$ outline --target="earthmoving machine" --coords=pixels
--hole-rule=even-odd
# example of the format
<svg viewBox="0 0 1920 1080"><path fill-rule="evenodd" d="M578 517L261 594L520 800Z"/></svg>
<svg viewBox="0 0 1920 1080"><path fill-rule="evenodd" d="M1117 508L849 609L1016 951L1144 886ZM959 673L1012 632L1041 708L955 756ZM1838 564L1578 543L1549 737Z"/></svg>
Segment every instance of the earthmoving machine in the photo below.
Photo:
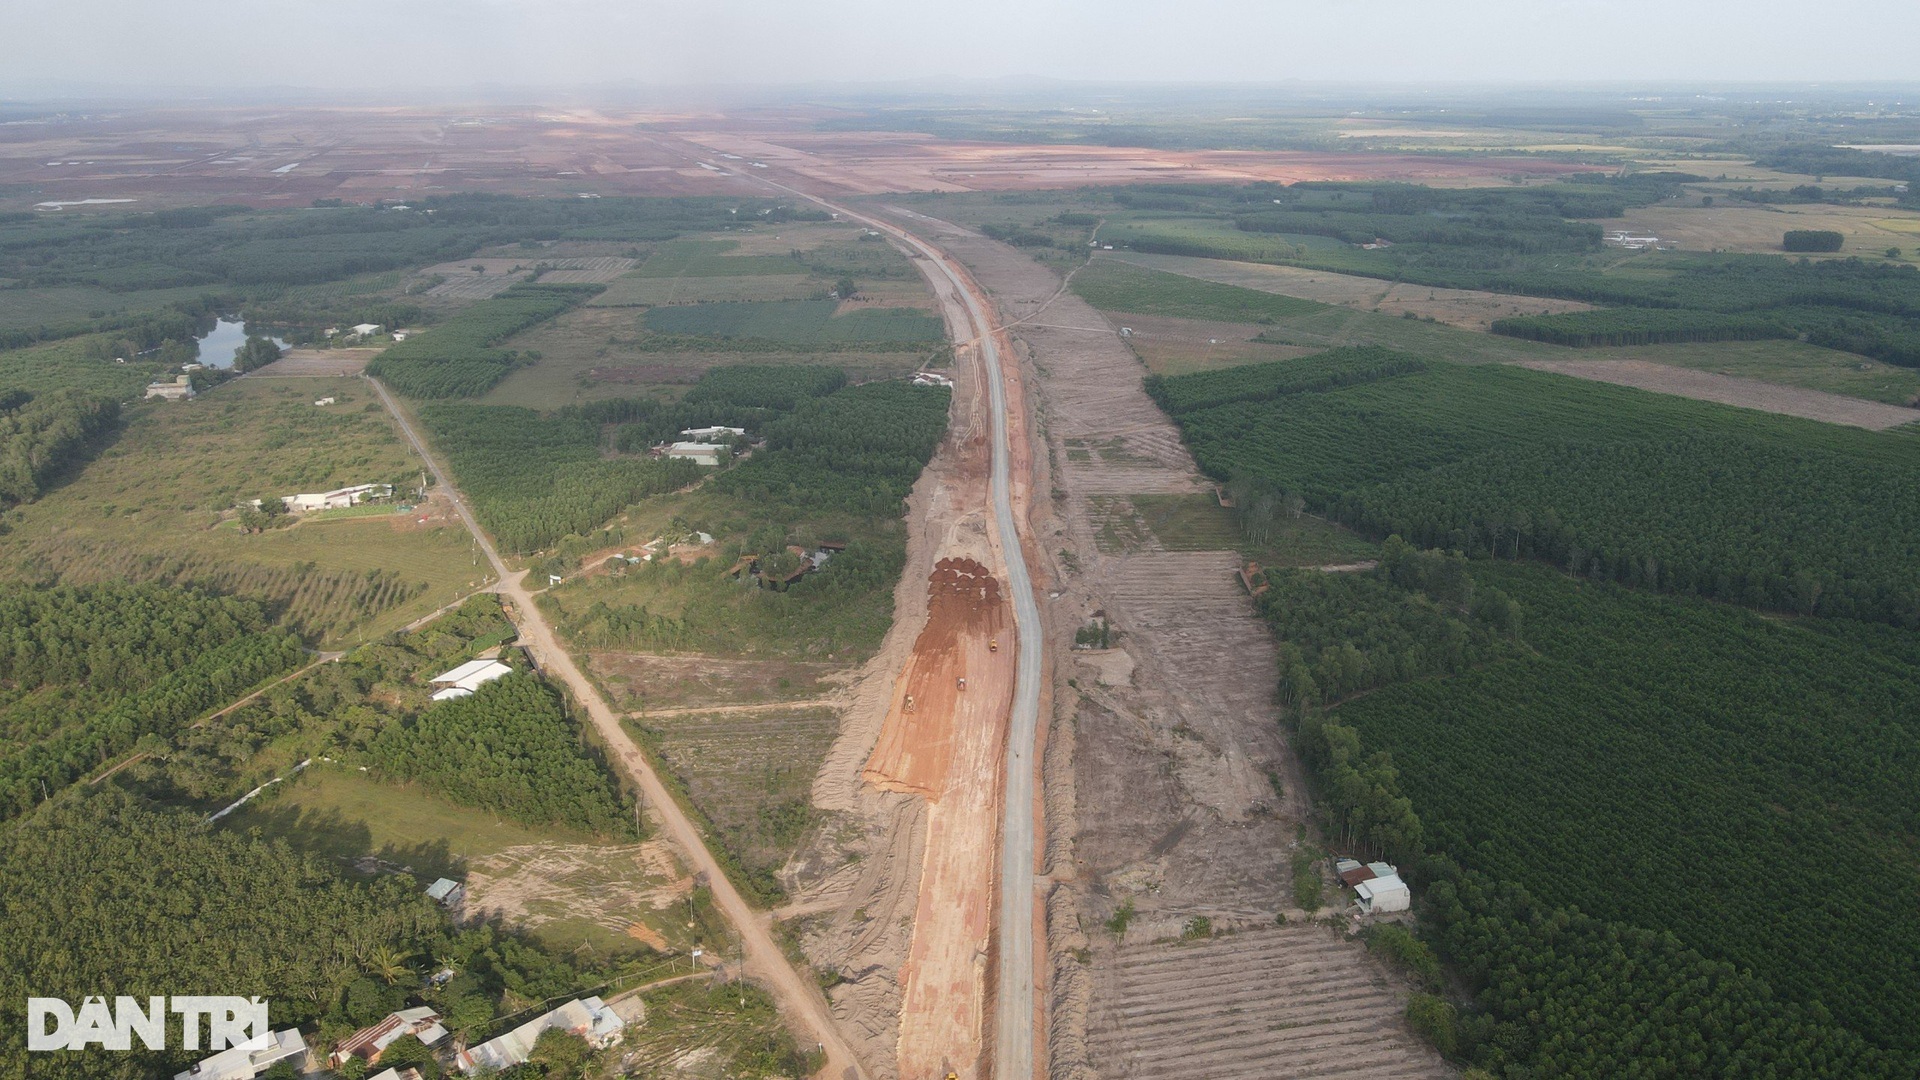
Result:
<svg viewBox="0 0 1920 1080"><path fill-rule="evenodd" d="M997 638L990 638L989 643L989 649L990 653L997 653Z"/></svg>
<svg viewBox="0 0 1920 1080"><path fill-rule="evenodd" d="M904 707L904 712L912 714L915 710L915 701L912 695L910 694L905 696Z"/></svg>
<svg viewBox="0 0 1920 1080"><path fill-rule="evenodd" d="M957 680L957 689L960 691L965 691L967 686L967 681L965 677L959 677Z"/></svg>

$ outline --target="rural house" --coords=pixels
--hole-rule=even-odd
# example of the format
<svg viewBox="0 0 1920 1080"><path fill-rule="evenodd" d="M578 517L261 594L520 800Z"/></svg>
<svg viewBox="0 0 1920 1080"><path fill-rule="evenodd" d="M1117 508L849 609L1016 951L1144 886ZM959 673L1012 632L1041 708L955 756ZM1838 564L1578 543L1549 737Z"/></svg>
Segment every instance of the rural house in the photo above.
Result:
<svg viewBox="0 0 1920 1080"><path fill-rule="evenodd" d="M154 382L147 385L145 399L184 400L195 397L197 393L191 385L191 376L183 373L170 382Z"/></svg>
<svg viewBox="0 0 1920 1080"><path fill-rule="evenodd" d="M597 1049L616 1044L622 1037L625 1021L599 997L589 997L567 1003L494 1039L460 1052L456 1057L456 1066L463 1072L472 1073L482 1070L504 1070L528 1061L540 1035L548 1029L566 1030L584 1038Z"/></svg>
<svg viewBox="0 0 1920 1080"><path fill-rule="evenodd" d="M1350 858L1339 858L1335 865L1336 872L1343 884L1354 889L1357 897L1356 904L1363 915L1387 913L1410 910L1410 891L1397 872L1397 867L1385 862L1360 863Z"/></svg>
<svg viewBox="0 0 1920 1080"><path fill-rule="evenodd" d="M388 1045L405 1035L414 1035L425 1045L431 1047L444 1040L449 1034L437 1013L430 1007L421 1006L394 1012L375 1024L355 1032L339 1043L330 1059L330 1067L337 1070L351 1058L358 1057L371 1064L376 1063Z"/></svg>
<svg viewBox="0 0 1920 1080"><path fill-rule="evenodd" d="M685 441L695 443L729 443L738 438L743 437L746 433L744 428L723 426L710 426L683 430L679 432Z"/></svg>

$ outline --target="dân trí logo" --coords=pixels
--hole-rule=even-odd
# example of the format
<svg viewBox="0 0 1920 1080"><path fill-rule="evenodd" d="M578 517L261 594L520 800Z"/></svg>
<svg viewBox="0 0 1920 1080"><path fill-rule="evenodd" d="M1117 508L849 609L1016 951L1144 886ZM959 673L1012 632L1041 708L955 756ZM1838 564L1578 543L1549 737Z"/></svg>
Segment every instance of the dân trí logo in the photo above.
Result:
<svg viewBox="0 0 1920 1080"><path fill-rule="evenodd" d="M63 999L34 997L27 998L28 1051L81 1050L93 1045L112 1051L130 1051L135 1035L151 1050L167 1050L168 1016L180 1016L181 1050L200 1050L203 1017L207 1034L207 1050L224 1050L270 1033L268 1002L258 997L216 996L135 997L117 996L110 1007L104 997L90 996L76 1009Z"/></svg>

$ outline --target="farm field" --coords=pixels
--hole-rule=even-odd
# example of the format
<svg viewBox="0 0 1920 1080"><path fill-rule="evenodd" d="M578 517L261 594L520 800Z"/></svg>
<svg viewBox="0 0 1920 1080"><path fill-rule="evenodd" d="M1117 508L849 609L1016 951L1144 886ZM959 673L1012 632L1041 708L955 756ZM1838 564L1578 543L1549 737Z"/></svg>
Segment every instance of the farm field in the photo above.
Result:
<svg viewBox="0 0 1920 1080"><path fill-rule="evenodd" d="M1901 248L1904 263L1920 259L1920 213L1883 206L1843 206L1819 204L1750 206L1723 203L1715 206L1657 206L1637 208L1624 218L1598 220L1602 228L1630 230L1637 235L1654 235L1684 250L1779 253L1784 232L1799 229L1838 231L1846 238L1839 257L1857 256L1879 260L1887 248ZM1867 180L1862 184L1886 183Z"/></svg>
<svg viewBox="0 0 1920 1080"><path fill-rule="evenodd" d="M1095 289L1096 306L1141 301L1134 295L1160 290L1166 276L1196 274L1229 288L1271 288L1334 305L1273 318L1270 323L1212 324L1197 320L1126 316L1127 307L1108 308L1136 331L1129 343L1154 374L1176 374L1309 354L1322 348L1371 343L1435 358L1463 362L1541 363L1619 361L1672 366L1903 406L1920 399L1920 371L1798 341L1725 341L1572 349L1401 316L1340 300L1336 296L1358 297L1361 290L1408 292L1420 296L1449 292L1300 268L1128 253L1125 259L1161 276L1142 279L1128 290ZM1192 300L1184 310L1198 315L1233 309L1235 293ZM1517 298L1535 310L1579 310L1587 306L1545 299ZM1161 291L1162 296L1190 296L1200 290L1191 286ZM1694 397L1677 380L1671 392Z"/></svg>
<svg viewBox="0 0 1920 1080"><path fill-rule="evenodd" d="M238 530L234 507L242 501L365 483L394 483L403 492L417 486L421 469L364 383L354 379L237 380L188 402L137 406L124 431L79 477L14 512L0 544L0 558L13 576L55 574L78 583L116 578L208 583L260 599L286 623L320 645L331 646L378 635L448 602L482 581L463 529L433 503L414 514L304 522L247 535ZM312 401L327 394L339 399L335 406L314 407Z"/></svg>

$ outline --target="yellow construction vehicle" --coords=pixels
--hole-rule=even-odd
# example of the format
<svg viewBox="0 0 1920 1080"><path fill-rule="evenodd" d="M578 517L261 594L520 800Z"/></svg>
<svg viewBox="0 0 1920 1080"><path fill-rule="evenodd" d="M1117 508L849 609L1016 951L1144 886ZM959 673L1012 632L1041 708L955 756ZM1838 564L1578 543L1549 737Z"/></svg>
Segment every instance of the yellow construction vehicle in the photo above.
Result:
<svg viewBox="0 0 1920 1080"><path fill-rule="evenodd" d="M997 638L990 638L989 645L989 651L997 653Z"/></svg>

